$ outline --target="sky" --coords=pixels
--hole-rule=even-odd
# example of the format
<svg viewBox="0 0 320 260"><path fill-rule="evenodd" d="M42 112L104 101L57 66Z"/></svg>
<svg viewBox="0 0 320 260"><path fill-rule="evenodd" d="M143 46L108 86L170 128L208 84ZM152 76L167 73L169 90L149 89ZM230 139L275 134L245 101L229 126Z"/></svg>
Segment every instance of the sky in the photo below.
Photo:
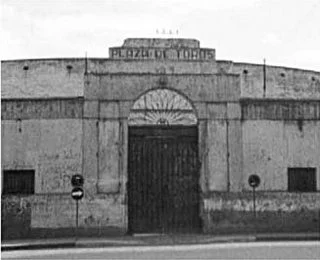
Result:
<svg viewBox="0 0 320 260"><path fill-rule="evenodd" d="M216 48L216 59L221 60L231 60L235 62L262 63L265 58L268 65L284 66L311 70L320 71L320 0L165 0L13 0L0 0L1 4L0 45L0 60L17 59L40 58L84 57L86 52L89 58L93 57L108 58L108 47L121 46L125 38L193 38L199 40L201 47Z"/></svg>

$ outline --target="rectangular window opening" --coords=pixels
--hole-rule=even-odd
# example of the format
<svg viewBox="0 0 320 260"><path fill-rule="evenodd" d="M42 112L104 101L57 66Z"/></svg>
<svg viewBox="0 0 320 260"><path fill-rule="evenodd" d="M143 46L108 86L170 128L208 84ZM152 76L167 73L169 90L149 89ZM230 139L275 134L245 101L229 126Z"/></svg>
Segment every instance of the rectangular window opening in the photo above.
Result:
<svg viewBox="0 0 320 260"><path fill-rule="evenodd" d="M288 168L288 191L291 192L315 192L316 190L316 168L306 168L301 167L297 168Z"/></svg>
<svg viewBox="0 0 320 260"><path fill-rule="evenodd" d="M3 173L3 187L2 194L5 195L23 195L34 194L35 172L35 170L4 170Z"/></svg>

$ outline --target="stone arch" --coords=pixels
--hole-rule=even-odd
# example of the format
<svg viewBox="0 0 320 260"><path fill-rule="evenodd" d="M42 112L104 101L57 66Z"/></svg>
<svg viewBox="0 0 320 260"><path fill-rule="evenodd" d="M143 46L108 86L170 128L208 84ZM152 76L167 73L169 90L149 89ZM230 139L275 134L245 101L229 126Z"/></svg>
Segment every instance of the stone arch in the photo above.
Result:
<svg viewBox="0 0 320 260"><path fill-rule="evenodd" d="M198 122L196 112L192 103L182 94L174 90L169 89L165 88L159 88L150 90L142 94L134 103L132 107L129 115L128 122L129 126L150 125L183 125L188 126L197 125Z"/></svg>

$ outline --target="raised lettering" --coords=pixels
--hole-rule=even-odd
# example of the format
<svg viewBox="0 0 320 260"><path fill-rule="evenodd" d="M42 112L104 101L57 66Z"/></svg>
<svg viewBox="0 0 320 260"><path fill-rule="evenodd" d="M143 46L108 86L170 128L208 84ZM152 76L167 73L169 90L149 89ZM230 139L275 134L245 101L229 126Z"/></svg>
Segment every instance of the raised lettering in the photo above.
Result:
<svg viewBox="0 0 320 260"><path fill-rule="evenodd" d="M205 50L200 50L200 59L205 59L206 55L205 52Z"/></svg>
<svg viewBox="0 0 320 260"><path fill-rule="evenodd" d="M184 56L184 51L183 50L179 50L178 53L177 59L178 58L179 59L183 59L184 58L183 54Z"/></svg>
<svg viewBox="0 0 320 260"><path fill-rule="evenodd" d="M134 57L136 58L140 58L140 50L138 49L136 49L136 52Z"/></svg>
<svg viewBox="0 0 320 260"><path fill-rule="evenodd" d="M207 50L206 53L206 58L209 59L209 60L214 59L214 51L212 50Z"/></svg>
<svg viewBox="0 0 320 260"><path fill-rule="evenodd" d="M149 49L148 52L148 57L152 59L154 59L154 50L153 49Z"/></svg>
<svg viewBox="0 0 320 260"><path fill-rule="evenodd" d="M133 51L134 50L131 49L127 50L127 55L125 55L129 58L133 58Z"/></svg>
<svg viewBox="0 0 320 260"><path fill-rule="evenodd" d="M215 50L211 49L184 48L180 49L171 49L149 48L111 48L109 53L111 58L118 59L126 59L124 58L133 59L167 59L188 60L215 60Z"/></svg>
<svg viewBox="0 0 320 260"><path fill-rule="evenodd" d="M163 56L163 51L161 50L155 50L155 58L157 59L161 59Z"/></svg>
<svg viewBox="0 0 320 260"><path fill-rule="evenodd" d="M124 58L126 58L126 54L124 49L119 49L119 57Z"/></svg>
<svg viewBox="0 0 320 260"><path fill-rule="evenodd" d="M119 55L119 49L112 49L111 54L111 58L117 58Z"/></svg>
<svg viewBox="0 0 320 260"><path fill-rule="evenodd" d="M184 50L183 55L184 53L184 58L187 59L188 59L190 58L190 54L189 50Z"/></svg>
<svg viewBox="0 0 320 260"><path fill-rule="evenodd" d="M192 59L193 59L197 60L199 57L199 52L196 50L192 50L192 57L191 55Z"/></svg>
<svg viewBox="0 0 320 260"><path fill-rule="evenodd" d="M166 50L163 50L163 58L166 59L167 57L167 55Z"/></svg>
<svg viewBox="0 0 320 260"><path fill-rule="evenodd" d="M144 58L148 57L148 51L146 50L142 50L142 58Z"/></svg>

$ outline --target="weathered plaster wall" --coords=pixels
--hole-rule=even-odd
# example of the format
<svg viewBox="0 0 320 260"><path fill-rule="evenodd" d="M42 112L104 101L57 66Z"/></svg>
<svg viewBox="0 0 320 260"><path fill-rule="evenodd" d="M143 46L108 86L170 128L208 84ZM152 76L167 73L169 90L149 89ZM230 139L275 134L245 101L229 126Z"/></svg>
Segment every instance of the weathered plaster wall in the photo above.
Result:
<svg viewBox="0 0 320 260"><path fill-rule="evenodd" d="M85 99L129 100L135 100L146 91L155 88L165 87L175 89L179 91L188 97L194 102L199 101L203 102L214 101L238 101L240 92L238 75L168 75L146 74L89 74L86 84L85 93Z"/></svg>
<svg viewBox="0 0 320 260"><path fill-rule="evenodd" d="M244 185L243 180L243 171L244 173L243 164L243 136L242 138L243 132L240 120L229 120L228 125L228 137L227 141L228 147L227 155L228 157L228 190L232 192L237 192L242 190Z"/></svg>
<svg viewBox="0 0 320 260"><path fill-rule="evenodd" d="M287 182L287 167L317 167L317 189L320 190L320 121L307 120L302 122L300 126L299 121L283 121L261 120L249 120L242 123L243 129L243 143L244 171L243 169L244 177L243 182L245 185L245 189L250 189L247 183L248 176L252 174L258 174L261 178L261 185L256 189L261 190L281 190L285 191L288 189Z"/></svg>
<svg viewBox="0 0 320 260"><path fill-rule="evenodd" d="M2 216L2 226L6 227L3 234L5 237L16 234L20 236L30 235L30 230L48 228L60 229L73 227L75 218L74 203L70 196L71 188L71 176L75 174L83 174L85 181L84 187L85 197L80 204L80 227L87 229L95 228L99 230L109 228L117 229L122 232L126 226L126 215L124 189L125 178L120 177L126 166L125 159L123 136L127 134L124 128L125 122L114 115L113 111L103 109L106 104L93 101L84 102L80 99L58 99L14 100L10 99L2 102L2 158L2 169L35 169L35 195L25 196L4 196ZM13 211L22 212L13 218ZM23 226L20 233L15 228L19 229ZM113 117L108 120L108 115ZM115 104L111 101L111 107ZM98 120L101 115L102 120Z"/></svg>
<svg viewBox="0 0 320 260"><path fill-rule="evenodd" d="M85 68L90 73L135 73L198 74L203 74L228 73L240 75L241 83L241 97L261 98L264 97L263 90L263 66L258 64L242 63L234 63L230 61L196 61L188 60L184 61L162 60L127 60L103 59L89 58L86 63L85 58L77 58L71 59L66 58L64 59L43 59L2 61L1 66L1 72L2 98L50 97L83 96L84 86L84 78ZM320 97L320 72L290 68L273 66L266 66L266 98L310 98L315 99Z"/></svg>
<svg viewBox="0 0 320 260"><path fill-rule="evenodd" d="M84 147L84 176L88 176L92 183L97 182L96 188L92 186L92 189L97 188L98 193L123 193L126 181L126 175L127 137L127 121L132 103L131 101L110 101L86 100L84 104L84 133L83 137Z"/></svg>
<svg viewBox="0 0 320 260"><path fill-rule="evenodd" d="M83 98L49 98L47 99L2 99L1 106L1 120L13 120L36 119L55 119L82 118Z"/></svg>
<svg viewBox="0 0 320 260"><path fill-rule="evenodd" d="M83 159L82 174L85 179L84 187L86 188L86 192L94 196L97 192L98 169L99 155L98 151L99 145L98 147L99 139L99 122L95 119L84 119L83 122Z"/></svg>
<svg viewBox="0 0 320 260"><path fill-rule="evenodd" d="M299 99L303 98L318 99L320 98L320 72L290 68L273 66L266 66L266 88L265 97L263 92L264 78L263 65L246 63L236 63L225 61L217 61L218 71L239 74L241 77L241 97L260 98L266 97L269 98L292 98Z"/></svg>
<svg viewBox="0 0 320 260"><path fill-rule="evenodd" d="M218 233L239 232L243 233L262 232L318 232L320 228L320 217L319 213L320 205L320 193L298 193L276 192L256 192L256 218L253 212L253 201L251 192L230 193L222 192L206 193L204 200L204 211L203 215L204 227L204 232L213 233Z"/></svg>
<svg viewBox="0 0 320 260"><path fill-rule="evenodd" d="M2 239L11 238L19 238L28 236L30 231L31 221L31 204L28 198L24 197L17 197L12 196L8 197L2 197L1 202L1 235Z"/></svg>
<svg viewBox="0 0 320 260"><path fill-rule="evenodd" d="M7 196L2 198L2 236L4 239L9 238L18 238L34 236L53 236L53 233L58 233L58 236L65 235L71 235L74 231L76 215L76 204L69 194L38 194L30 196ZM79 228L84 231L84 234L89 235L93 232L97 235L107 232L115 232L119 234L125 232L126 222L124 219L125 211L125 197L119 194L115 195L99 194L90 194L85 187L85 197L79 203Z"/></svg>
<svg viewBox="0 0 320 260"><path fill-rule="evenodd" d="M120 132L120 126L119 121L105 121L99 122L99 165L98 188L98 192L118 192L120 187L120 173L119 168L120 160L119 156L120 146L119 138Z"/></svg>
<svg viewBox="0 0 320 260"><path fill-rule="evenodd" d="M150 73L183 74L212 74L217 72L217 67L215 61L184 61L162 60L125 60L103 59L90 59L88 65L88 71L91 73Z"/></svg>
<svg viewBox="0 0 320 260"><path fill-rule="evenodd" d="M80 119L61 119L49 120L45 119L37 120L32 119L28 120L2 120L2 140L1 145L2 169L35 169L35 193L53 193L70 192L70 179L73 174L81 173L82 157L82 124Z"/></svg>
<svg viewBox="0 0 320 260"><path fill-rule="evenodd" d="M287 167L317 167L317 190L319 190L320 180L319 160L320 156L320 119L319 101L304 100L296 101L289 99L280 101L269 99L244 99L237 103L207 103L208 119L207 145L208 157L208 187L203 194L204 199L201 212L204 232L214 233L255 232L297 232L312 231L316 232L320 230L320 214L319 193L289 193L287 181ZM253 212L253 203L251 189L248 184L248 178L250 174L258 174L261 178L261 184L258 188L256 205L257 213L255 218Z"/></svg>
<svg viewBox="0 0 320 260"><path fill-rule="evenodd" d="M208 135L207 139L208 155L208 187L210 191L223 191L227 190L228 186L228 178L227 145L226 138L227 140L227 135L226 126L227 124L225 120L209 120L208 123Z"/></svg>
<svg viewBox="0 0 320 260"><path fill-rule="evenodd" d="M70 176L81 172L85 178L85 197L80 203L80 227L101 229L109 226L123 231L127 226L126 195L128 129L127 120L132 104L140 95L153 88L173 88L185 95L194 103L199 121L199 153L202 164L200 182L204 198L201 211L205 231L212 232L219 230L260 227L267 230L274 226L280 230L289 229L314 230L319 223L318 211L320 198L318 193L306 194L279 192L287 189L287 167L317 167L317 186L320 190L320 141L319 106L317 102L310 104L289 104L286 99L320 99L320 72L270 66L266 67L266 92L264 97L263 88L263 69L262 65L218 61L166 60L67 59L3 61L1 68L2 98L52 98L39 100L3 100L2 105L2 169L36 169L36 195L24 197L5 196L2 205L2 217L5 227L23 226L22 235L28 234L31 228L66 228L74 226L74 202L70 197ZM248 174L260 174L263 182L258 190L257 200L258 220L252 217L250 192L246 192ZM284 102L280 104L264 104L260 99L257 105L246 105L238 103L240 96L250 98L280 98ZM68 100L64 98L83 96L84 100Z"/></svg>
<svg viewBox="0 0 320 260"><path fill-rule="evenodd" d="M72 97L83 96L83 78L85 65L84 64L84 59L40 59L36 60L24 60L2 61L1 64L1 98L12 98L57 97Z"/></svg>
<svg viewBox="0 0 320 260"><path fill-rule="evenodd" d="M217 103L210 103L206 104L207 108L207 136L206 153L208 157L208 173L207 171L208 179L208 191L238 191L242 190L242 164L243 160L242 155L242 141L241 112L240 104L236 102L221 102Z"/></svg>
<svg viewBox="0 0 320 260"><path fill-rule="evenodd" d="M92 228L118 227L119 229L123 229L123 220L122 213L124 205L124 197L120 195L105 195L101 194L92 196L85 191L85 197L79 203L79 227ZM32 205L32 221L31 226L34 228L59 228L74 227L75 225L76 204L69 194L63 195L45 195L29 197Z"/></svg>

